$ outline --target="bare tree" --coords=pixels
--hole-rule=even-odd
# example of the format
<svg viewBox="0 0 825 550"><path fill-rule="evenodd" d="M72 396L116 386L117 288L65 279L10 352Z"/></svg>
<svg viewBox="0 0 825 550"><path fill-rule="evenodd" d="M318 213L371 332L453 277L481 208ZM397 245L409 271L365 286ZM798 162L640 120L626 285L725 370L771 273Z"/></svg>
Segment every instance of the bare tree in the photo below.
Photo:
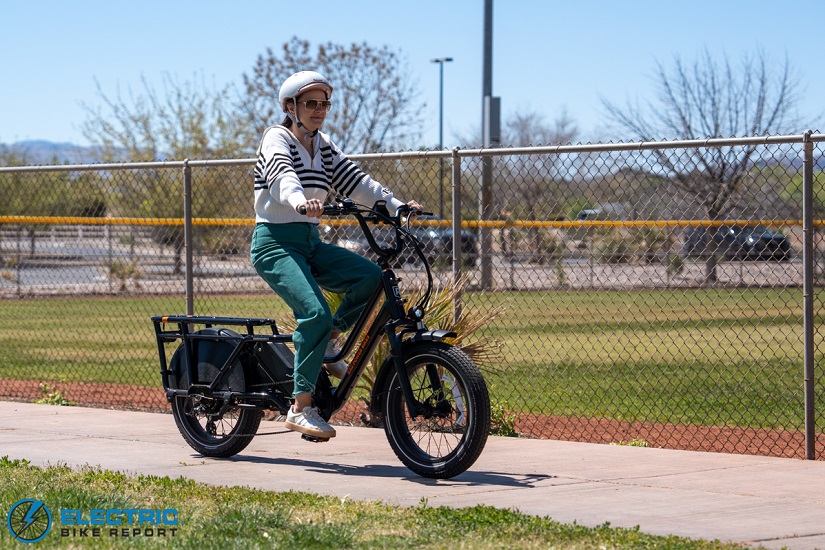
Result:
<svg viewBox="0 0 825 550"><path fill-rule="evenodd" d="M230 99L230 86L219 90L200 79L182 82L165 75L160 91L144 79L140 93L109 97L97 86L101 103L94 106L84 105L87 115L83 128L83 135L96 146L100 160L106 162L129 161L137 162L167 159L217 159L250 156L254 150L254 139ZM133 172L131 179L119 178L113 188L107 190L109 211L120 215L159 218L179 218L184 215L181 202L182 182L180 171L147 169ZM182 271L183 229L180 225L152 227L152 237L157 243L173 248L173 273ZM204 175L198 181L198 197L223 196L222 183ZM228 200L210 207L201 199L196 205L199 216L217 215L231 207Z"/></svg>
<svg viewBox="0 0 825 550"><path fill-rule="evenodd" d="M503 169L509 170L503 179L507 181L505 203L514 203L527 210L529 219L533 220L538 219L538 208L558 210L558 185L562 177L559 173L560 156L556 155L541 155L516 158ZM537 145L562 145L571 143L578 135L578 130L575 124L564 110L550 125L540 113L529 111L515 113L505 124L502 142L503 146L522 147ZM542 215L552 214L543 211Z"/></svg>
<svg viewBox="0 0 825 550"><path fill-rule="evenodd" d="M535 145L544 145L567 144L578 136L578 129L569 114L564 109L556 118L552 124L548 124L543 114L535 111L522 111L514 113L507 121L504 130L503 142L509 146L520 147Z"/></svg>
<svg viewBox="0 0 825 550"><path fill-rule="evenodd" d="M726 56L718 63L707 50L694 63L686 64L677 56L669 69L657 61L654 78L658 86L658 94L653 102L619 107L607 101L602 101L608 117L622 132L629 132L641 141L756 136L799 131L799 119L793 115L798 99L796 78L787 59L778 66L771 65L763 51L745 57L735 68ZM686 149L677 156L671 150L653 150L651 161L669 175L675 185L694 197L710 220L724 219L732 207L731 199L754 163L756 147L751 146ZM712 245L704 274L708 282L716 281L716 255ZM708 229L708 240L715 243L715 227Z"/></svg>
<svg viewBox="0 0 825 550"><path fill-rule="evenodd" d="M496 179L507 184L498 186L496 195L503 212L533 221L560 217L563 206L559 200L563 193L563 177L559 172L560 155L539 155L515 158L500 169ZM543 115L534 111L522 111L514 114L505 123L502 140L504 146L523 147L534 145L549 145L570 144L578 135L578 129L565 110L552 123L548 123ZM528 248L537 253L537 261L545 263L545 252L549 245L543 235L547 232L531 226L527 231Z"/></svg>
<svg viewBox="0 0 825 550"><path fill-rule="evenodd" d="M99 105L83 105L87 115L82 127L83 134L90 142L96 143L102 161L151 161L167 158L181 160L185 158L230 158L250 153L253 148L251 135L230 99L231 87L220 89L208 84L202 76L184 82L165 74L160 91L143 78L142 89L137 95L129 91L125 98L119 91L114 97L107 96L98 85Z"/></svg>
<svg viewBox="0 0 825 550"><path fill-rule="evenodd" d="M265 55L259 55L251 74L242 76L245 89L242 107L251 126L260 134L266 127L280 123L284 116L277 99L280 85L289 75L301 70L316 70L325 75L334 86L333 106L323 128L342 150L352 153L373 152L390 147L412 145L421 134L423 105L417 101L419 93L415 84L405 70L400 55L386 47L377 49L365 43L346 46L331 43L321 44L313 55L309 42L294 37L282 46L279 54L268 48Z"/></svg>

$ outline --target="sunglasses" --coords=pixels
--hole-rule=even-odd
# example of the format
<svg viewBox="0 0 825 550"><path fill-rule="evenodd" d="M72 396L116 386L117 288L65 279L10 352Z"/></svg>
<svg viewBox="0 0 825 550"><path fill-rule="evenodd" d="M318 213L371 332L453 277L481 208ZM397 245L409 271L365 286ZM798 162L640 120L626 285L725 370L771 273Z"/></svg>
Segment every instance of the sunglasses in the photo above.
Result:
<svg viewBox="0 0 825 550"><path fill-rule="evenodd" d="M320 109L327 111L331 110L332 102L328 100L320 100L310 99L312 100L300 101L308 111L316 111Z"/></svg>

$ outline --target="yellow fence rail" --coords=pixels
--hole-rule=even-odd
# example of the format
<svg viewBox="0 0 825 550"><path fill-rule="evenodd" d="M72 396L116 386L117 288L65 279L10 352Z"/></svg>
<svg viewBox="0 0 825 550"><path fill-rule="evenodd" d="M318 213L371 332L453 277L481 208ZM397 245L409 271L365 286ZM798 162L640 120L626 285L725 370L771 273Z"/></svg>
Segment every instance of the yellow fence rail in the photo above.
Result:
<svg viewBox="0 0 825 550"><path fill-rule="evenodd" d="M559 229L615 227L637 228L642 227L686 227L755 226L802 226L803 220L794 219L770 220L554 220L492 220L488 221L468 220L462 221L461 226L465 228L507 228L511 227L534 228L552 228ZM85 225L152 226L184 226L185 218L90 217L57 216L0 216L0 225ZM250 218L192 218L192 226L212 226L223 227L254 226L256 222ZM447 220L424 220L415 222L412 225L449 227L453 224ZM324 224L333 226L356 225L355 220L333 220L324 220ZM825 220L813 220L814 226L825 226Z"/></svg>

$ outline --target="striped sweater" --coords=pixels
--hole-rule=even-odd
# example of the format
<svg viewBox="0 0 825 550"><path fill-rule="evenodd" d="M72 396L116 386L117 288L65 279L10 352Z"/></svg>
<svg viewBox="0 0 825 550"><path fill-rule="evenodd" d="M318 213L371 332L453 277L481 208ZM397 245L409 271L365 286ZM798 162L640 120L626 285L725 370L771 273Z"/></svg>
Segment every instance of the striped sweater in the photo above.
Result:
<svg viewBox="0 0 825 550"><path fill-rule="evenodd" d="M388 209L393 213L402 203L387 189L361 170L331 142L328 135L319 132L313 141L314 156L310 157L308 152L288 129L279 125L267 129L263 135L254 172L254 202L257 223L319 222L318 218L311 218L297 213L296 208L311 198L318 199L324 202L329 194L353 199L357 203L371 205L378 200L386 200Z"/></svg>

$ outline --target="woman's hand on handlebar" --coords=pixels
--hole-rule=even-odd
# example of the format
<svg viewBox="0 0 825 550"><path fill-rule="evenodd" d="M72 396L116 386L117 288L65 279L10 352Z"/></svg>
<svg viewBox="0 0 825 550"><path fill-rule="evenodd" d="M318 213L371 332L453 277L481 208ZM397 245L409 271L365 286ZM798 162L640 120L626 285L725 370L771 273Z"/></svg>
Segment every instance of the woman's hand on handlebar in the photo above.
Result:
<svg viewBox="0 0 825 550"><path fill-rule="evenodd" d="M408 209L404 214L408 215L412 219L419 215L423 213L423 208L418 202L414 200L410 200L405 205ZM398 213L401 214L401 212Z"/></svg>
<svg viewBox="0 0 825 550"><path fill-rule="evenodd" d="M315 218L319 218L325 214L334 215L338 215L354 213L361 210L350 200L346 200L339 204L326 205L317 199L310 199L296 207L296 211L300 214ZM419 215L426 214L421 206L416 200L412 200L398 208L397 216L413 219ZM384 212L388 214L385 207ZM361 211L367 212L369 209Z"/></svg>
<svg viewBox="0 0 825 550"><path fill-rule="evenodd" d="M301 214L313 218L320 218L324 212L324 206L323 202L317 199L310 199L296 208L296 211Z"/></svg>

